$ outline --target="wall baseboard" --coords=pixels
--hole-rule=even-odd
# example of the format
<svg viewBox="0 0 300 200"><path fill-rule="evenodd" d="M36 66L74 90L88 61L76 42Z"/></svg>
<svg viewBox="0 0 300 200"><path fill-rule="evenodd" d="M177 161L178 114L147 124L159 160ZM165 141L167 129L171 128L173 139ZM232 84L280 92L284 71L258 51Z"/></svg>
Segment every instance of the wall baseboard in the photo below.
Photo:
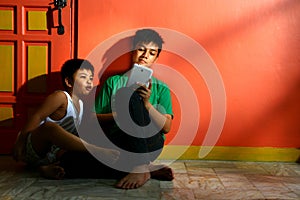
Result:
<svg viewBox="0 0 300 200"><path fill-rule="evenodd" d="M166 145L158 159L174 160L172 159L185 160L219 160L242 161L258 161L265 162L269 161L280 162L300 162L300 148L286 148L264 147L230 147L216 146L212 147L190 146L186 146ZM207 148L208 154L204 157L200 159L199 154L200 148Z"/></svg>

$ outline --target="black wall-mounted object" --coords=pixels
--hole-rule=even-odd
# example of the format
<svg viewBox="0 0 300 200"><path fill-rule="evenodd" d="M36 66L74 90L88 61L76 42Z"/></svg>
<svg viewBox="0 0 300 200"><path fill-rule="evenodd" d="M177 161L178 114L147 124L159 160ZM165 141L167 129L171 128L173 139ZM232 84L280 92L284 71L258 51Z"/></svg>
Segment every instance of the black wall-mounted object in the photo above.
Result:
<svg viewBox="0 0 300 200"><path fill-rule="evenodd" d="M58 23L59 23L58 27L57 32L59 35L63 35L65 31L64 32L64 27L62 23L62 8L64 8L67 4L67 0L55 0L54 3L55 7L56 6L58 10Z"/></svg>

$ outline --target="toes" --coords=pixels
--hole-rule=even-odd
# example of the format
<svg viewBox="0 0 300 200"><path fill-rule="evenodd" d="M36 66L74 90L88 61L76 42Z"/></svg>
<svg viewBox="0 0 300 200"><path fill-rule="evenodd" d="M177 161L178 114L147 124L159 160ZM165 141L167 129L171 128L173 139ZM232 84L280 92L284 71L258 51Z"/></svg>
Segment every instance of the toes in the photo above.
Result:
<svg viewBox="0 0 300 200"><path fill-rule="evenodd" d="M118 188L123 188L124 183L125 183L124 179L121 179L115 186Z"/></svg>
<svg viewBox="0 0 300 200"><path fill-rule="evenodd" d="M65 175L65 173L64 169L60 168L58 173L57 174L57 178L59 179L63 179Z"/></svg>
<svg viewBox="0 0 300 200"><path fill-rule="evenodd" d="M142 181L141 178L142 177L136 177L141 175L142 174L130 174L126 176L122 179L115 185L117 188L128 189L133 189L141 187L145 182L147 182L148 179L145 177L144 176Z"/></svg>

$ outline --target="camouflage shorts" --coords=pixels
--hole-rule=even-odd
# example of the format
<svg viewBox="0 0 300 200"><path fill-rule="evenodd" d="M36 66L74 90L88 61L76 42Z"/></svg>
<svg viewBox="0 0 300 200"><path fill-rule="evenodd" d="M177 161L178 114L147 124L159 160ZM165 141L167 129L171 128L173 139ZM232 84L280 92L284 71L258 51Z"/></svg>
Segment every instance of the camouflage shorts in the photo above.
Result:
<svg viewBox="0 0 300 200"><path fill-rule="evenodd" d="M43 157L39 156L37 152L34 149L32 145L31 137L31 133L30 132L27 138L25 154L25 162L30 165L33 166L37 166L48 165L56 161L57 160L56 157L57 152L60 150L57 146L53 145L51 147L50 151Z"/></svg>

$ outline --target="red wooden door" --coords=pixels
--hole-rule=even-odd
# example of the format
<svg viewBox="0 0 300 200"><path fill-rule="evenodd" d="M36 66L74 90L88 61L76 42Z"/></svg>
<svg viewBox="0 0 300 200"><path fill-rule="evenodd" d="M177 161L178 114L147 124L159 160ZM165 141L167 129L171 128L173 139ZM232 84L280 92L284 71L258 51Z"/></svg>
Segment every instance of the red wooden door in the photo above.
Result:
<svg viewBox="0 0 300 200"><path fill-rule="evenodd" d="M71 27L72 21L72 6L68 0L67 6L62 9L61 21L64 27L64 34L58 34L57 30L59 24L57 7L54 3L54 0L41 0L37 1L31 0L1 0L0 3L0 97L0 154L7 154L11 152L17 133L28 117L47 95L54 90L61 87L59 76L59 70L64 61L72 57L72 48L73 40Z"/></svg>

